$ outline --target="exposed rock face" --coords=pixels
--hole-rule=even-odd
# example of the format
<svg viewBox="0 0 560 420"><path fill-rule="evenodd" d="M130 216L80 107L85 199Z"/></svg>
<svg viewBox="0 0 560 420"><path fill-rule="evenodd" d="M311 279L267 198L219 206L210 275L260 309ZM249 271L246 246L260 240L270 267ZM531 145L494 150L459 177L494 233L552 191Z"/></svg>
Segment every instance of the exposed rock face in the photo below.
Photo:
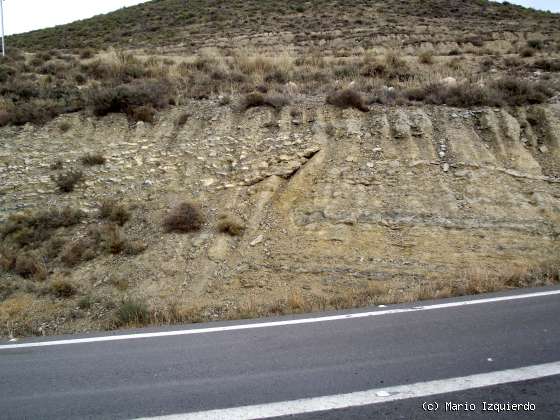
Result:
<svg viewBox="0 0 560 420"><path fill-rule="evenodd" d="M139 231L148 240L149 250L135 258L120 260L105 259L83 264L71 276L93 280L116 270L134 280L131 291L156 301L175 296L198 302L231 301L248 294L265 301L293 286L318 294L369 279L409 278L414 279L454 278L472 266L496 271L512 263L536 263L560 254L560 106L550 105L525 109L464 111L446 108L375 108L367 114L310 103L297 106L303 117L294 125L289 110L252 109L241 115L214 103L197 103L187 107L193 116L180 130L172 124L179 110L163 114L156 126L142 125L131 127L118 115L96 121L76 114L60 118L72 123L72 129L61 135L55 122L44 128L7 128L0 130L0 209L2 218L19 209L70 203L92 211L103 196L113 196L139 204L139 210L127 229ZM102 151L108 159L107 165L87 170L86 183L71 194L57 195L51 180L49 165L58 157L71 167L86 152ZM186 235L164 235L160 222L164 210L184 198L200 201L210 221L202 233ZM217 214L225 211L240 215L248 225L242 237L230 237L216 232L213 221Z"/></svg>

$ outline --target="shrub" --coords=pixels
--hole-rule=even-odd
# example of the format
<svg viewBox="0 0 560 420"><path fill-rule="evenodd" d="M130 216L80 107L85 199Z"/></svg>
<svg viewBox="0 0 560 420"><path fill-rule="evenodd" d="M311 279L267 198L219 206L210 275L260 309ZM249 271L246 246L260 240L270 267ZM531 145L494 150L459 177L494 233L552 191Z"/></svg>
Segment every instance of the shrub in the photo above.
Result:
<svg viewBox="0 0 560 420"><path fill-rule="evenodd" d="M166 231L171 232L184 232L182 233L197 231L201 228L204 222L204 217L198 205L188 202L182 202L170 211L164 219L163 223Z"/></svg>
<svg viewBox="0 0 560 420"><path fill-rule="evenodd" d="M52 163L49 167L52 170L60 170L63 168L64 164L62 160L61 159L57 159L56 161Z"/></svg>
<svg viewBox="0 0 560 420"><path fill-rule="evenodd" d="M102 241L105 252L115 255L121 253L125 250L127 241L126 237L123 235L117 225L113 224L106 226L102 229L101 234Z"/></svg>
<svg viewBox="0 0 560 420"><path fill-rule="evenodd" d="M384 60L386 71L386 76L391 79L395 79L403 82L412 79L414 76L407 62L399 55L393 52L390 52L385 55Z"/></svg>
<svg viewBox="0 0 560 420"><path fill-rule="evenodd" d="M132 111L130 112L130 116L133 121L138 122L140 121L152 124L155 124L155 120L156 110L150 105L143 106L132 108Z"/></svg>
<svg viewBox="0 0 560 420"><path fill-rule="evenodd" d="M528 40L527 42L527 46L532 49L538 50L542 50L544 47L544 42L541 40Z"/></svg>
<svg viewBox="0 0 560 420"><path fill-rule="evenodd" d="M184 126L190 117L190 114L189 114L185 112L179 115L175 123L176 127L180 127Z"/></svg>
<svg viewBox="0 0 560 420"><path fill-rule="evenodd" d="M547 59L542 59L535 61L534 66L536 68L544 71L551 72L560 72L560 59L549 60Z"/></svg>
<svg viewBox="0 0 560 420"><path fill-rule="evenodd" d="M418 57L419 62L423 64L430 65L434 63L434 59L433 52L431 51L422 51Z"/></svg>
<svg viewBox="0 0 560 420"><path fill-rule="evenodd" d="M104 219L114 222L121 226L125 224L130 218L130 214L126 207L111 200L104 200L101 204L99 210L99 216Z"/></svg>
<svg viewBox="0 0 560 420"><path fill-rule="evenodd" d="M72 126L69 122L63 122L59 124L59 128L61 132L65 133L65 132L69 131Z"/></svg>
<svg viewBox="0 0 560 420"><path fill-rule="evenodd" d="M79 53L79 57L82 59L88 59L92 58L95 54L94 50L88 48L81 50Z"/></svg>
<svg viewBox="0 0 560 420"><path fill-rule="evenodd" d="M23 254L17 256L13 270L17 274L25 278L30 278L32 277L38 280L45 280L47 276L47 271L44 264L39 257L29 254Z"/></svg>
<svg viewBox="0 0 560 420"><path fill-rule="evenodd" d="M433 84L415 89L411 89L406 92L408 99L415 101L421 101L425 103L440 105L445 104L449 106L460 107L487 106L516 106L541 103L546 101L548 97L552 96L553 91L543 83L538 83L512 78L503 78L491 82L484 87L468 83L460 84L456 86L447 86L440 84Z"/></svg>
<svg viewBox="0 0 560 420"><path fill-rule="evenodd" d="M143 325L149 322L149 312L146 303L140 301L129 299L125 299L127 300L123 300L116 312L116 321L117 325Z"/></svg>
<svg viewBox="0 0 560 420"><path fill-rule="evenodd" d="M223 214L218 217L218 221L217 228L219 232L226 233L232 236L238 236L242 234L245 229L245 225L242 219L236 216Z"/></svg>
<svg viewBox="0 0 560 420"><path fill-rule="evenodd" d="M34 246L50 238L54 230L63 227L69 227L77 224L83 219L84 215L80 210L78 210L67 207L61 210L57 209L43 210L10 215L4 225L0 227L0 236L5 241L9 241L21 248L27 246Z"/></svg>
<svg viewBox="0 0 560 420"><path fill-rule="evenodd" d="M84 176L82 171L78 170L70 170L53 177L53 179L60 191L64 193L72 192L77 184L83 180Z"/></svg>
<svg viewBox="0 0 560 420"><path fill-rule="evenodd" d="M89 153L81 157L81 162L85 165L89 166L102 165L106 163L106 158L102 155L99 153Z"/></svg>
<svg viewBox="0 0 560 420"><path fill-rule="evenodd" d="M245 96L242 101L240 105L241 110L246 110L250 108L264 106L268 106L277 109L279 109L289 104L289 100L285 96L277 95L266 95L262 93L258 92L254 92Z"/></svg>
<svg viewBox="0 0 560 420"><path fill-rule="evenodd" d="M524 48L519 52L520 56L526 58L533 57L536 53L536 51L534 49L530 48Z"/></svg>
<svg viewBox="0 0 560 420"><path fill-rule="evenodd" d="M93 298L89 295L85 295L87 296L83 296L78 302L78 307L83 310L86 310L91 308L94 303L95 303Z"/></svg>
<svg viewBox="0 0 560 420"><path fill-rule="evenodd" d="M490 84L490 88L501 95L505 103L511 106L518 106L528 104L536 104L545 102L550 97L553 95L553 91L542 82L531 82L524 80L508 77L494 81Z"/></svg>
<svg viewBox="0 0 560 420"><path fill-rule="evenodd" d="M334 92L327 96L326 101L329 104L341 108L354 108L359 110L363 112L368 112L369 110L362 95L356 91L352 89L346 89Z"/></svg>
<svg viewBox="0 0 560 420"><path fill-rule="evenodd" d="M142 116L142 112L138 113L138 108L150 106L154 109L162 109L168 106L169 102L169 86L161 81L149 80L143 81L136 81L130 84L120 85L114 88L95 88L89 91L87 97L87 101L96 116L104 116L110 113L124 113L131 118Z"/></svg>
<svg viewBox="0 0 560 420"><path fill-rule="evenodd" d="M77 289L73 285L67 281L60 279L53 281L49 288L49 292L54 296L60 298L69 298L73 296L77 293Z"/></svg>
<svg viewBox="0 0 560 420"><path fill-rule="evenodd" d="M62 251L61 256L61 262L68 267L74 267L85 261L88 261L95 258L96 253L95 246L94 242L86 238L82 238L77 241L66 244Z"/></svg>

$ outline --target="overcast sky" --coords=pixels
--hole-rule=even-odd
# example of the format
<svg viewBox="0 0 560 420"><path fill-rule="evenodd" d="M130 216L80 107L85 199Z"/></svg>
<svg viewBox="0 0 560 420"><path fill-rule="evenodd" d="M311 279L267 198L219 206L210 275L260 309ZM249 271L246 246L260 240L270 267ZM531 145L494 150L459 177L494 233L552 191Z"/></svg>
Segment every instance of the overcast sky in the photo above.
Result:
<svg viewBox="0 0 560 420"><path fill-rule="evenodd" d="M6 19L5 23L7 34L26 32L31 30L54 26L94 16L98 14L105 13L124 7L146 2L146 0L4 0L4 6ZM560 12L560 0L508 0L511 2L531 7Z"/></svg>

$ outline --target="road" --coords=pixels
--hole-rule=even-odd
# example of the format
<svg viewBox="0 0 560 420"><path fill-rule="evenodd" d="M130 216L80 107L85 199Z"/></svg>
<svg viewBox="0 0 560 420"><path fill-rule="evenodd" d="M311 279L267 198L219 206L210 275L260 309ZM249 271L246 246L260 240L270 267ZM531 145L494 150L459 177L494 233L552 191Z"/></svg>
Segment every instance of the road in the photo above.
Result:
<svg viewBox="0 0 560 420"><path fill-rule="evenodd" d="M560 419L560 288L542 288L385 307L249 321L225 322L82 336L25 339L14 343L0 342L0 419L122 419L162 417L169 420L196 418L257 418L336 419L347 418L380 419L483 419L519 418ZM515 412L483 411L484 403L526 403ZM467 407L454 411L446 410L446 404L467 403Z"/></svg>

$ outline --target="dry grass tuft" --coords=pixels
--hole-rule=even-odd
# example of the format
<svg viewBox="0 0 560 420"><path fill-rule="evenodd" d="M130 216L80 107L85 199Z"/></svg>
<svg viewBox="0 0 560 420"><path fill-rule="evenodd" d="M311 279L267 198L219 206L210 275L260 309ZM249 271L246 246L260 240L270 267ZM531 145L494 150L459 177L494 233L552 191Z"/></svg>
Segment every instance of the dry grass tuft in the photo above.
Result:
<svg viewBox="0 0 560 420"><path fill-rule="evenodd" d="M126 299L122 301L115 314L115 322L116 326L139 326L146 325L150 320L150 313L147 304L140 300Z"/></svg>

